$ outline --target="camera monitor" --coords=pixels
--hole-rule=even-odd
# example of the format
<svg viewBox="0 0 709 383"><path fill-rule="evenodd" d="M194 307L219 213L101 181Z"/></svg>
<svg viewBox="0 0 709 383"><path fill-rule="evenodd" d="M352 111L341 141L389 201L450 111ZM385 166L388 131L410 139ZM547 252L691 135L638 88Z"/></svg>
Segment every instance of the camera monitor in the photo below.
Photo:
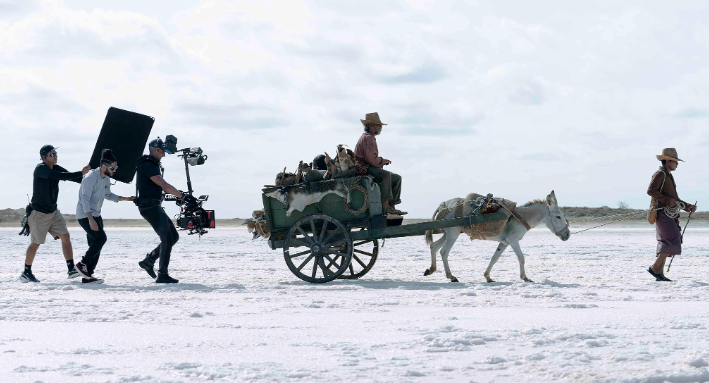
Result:
<svg viewBox="0 0 709 383"><path fill-rule="evenodd" d="M92 168L100 167L101 151L105 149L111 149L117 160L119 165L118 169L113 178L124 183L131 183L135 175L136 169L135 165L137 160L144 153L155 118L148 116L112 107L108 111L91 158L89 163Z"/></svg>

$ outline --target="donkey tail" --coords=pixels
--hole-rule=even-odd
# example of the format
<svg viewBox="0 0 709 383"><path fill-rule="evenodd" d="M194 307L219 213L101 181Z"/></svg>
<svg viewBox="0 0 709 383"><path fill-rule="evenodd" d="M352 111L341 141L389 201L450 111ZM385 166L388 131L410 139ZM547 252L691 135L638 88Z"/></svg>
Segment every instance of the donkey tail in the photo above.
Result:
<svg viewBox="0 0 709 383"><path fill-rule="evenodd" d="M425 233L425 240L427 245L429 245L433 243L433 231L428 229ZM432 221L436 220L438 214L442 207L441 203L434 212L432 217Z"/></svg>

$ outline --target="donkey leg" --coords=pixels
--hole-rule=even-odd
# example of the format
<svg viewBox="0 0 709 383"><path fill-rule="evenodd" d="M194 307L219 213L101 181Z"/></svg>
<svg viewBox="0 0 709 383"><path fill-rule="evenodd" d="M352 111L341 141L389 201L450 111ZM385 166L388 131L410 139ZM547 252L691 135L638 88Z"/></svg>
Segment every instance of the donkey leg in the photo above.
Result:
<svg viewBox="0 0 709 383"><path fill-rule="evenodd" d="M503 252L507 249L508 245L501 243L499 243L498 247L490 261L490 262L484 274L485 279L486 278L487 283L493 282L495 281L491 279L490 274L493 267L496 263L500 257Z"/></svg>
<svg viewBox="0 0 709 383"><path fill-rule="evenodd" d="M436 258L436 254L441 248L444 245L446 237L444 232L444 235L438 240L430 244L431 256L431 267L424 272L424 276L432 275L437 269Z"/></svg>
<svg viewBox="0 0 709 383"><path fill-rule="evenodd" d="M454 276L452 274L449 267L448 258L449 253L455 243L460 232L458 232L457 235L451 235L447 234L445 243L441 251L442 260L444 265L446 276L452 282L459 282L457 278Z"/></svg>
<svg viewBox="0 0 709 383"><path fill-rule="evenodd" d="M527 278L524 266L525 264L525 259L520 246L518 242L510 242L510 245L514 251L517 256L519 262L520 268L520 278L526 282L534 282L528 278Z"/></svg>

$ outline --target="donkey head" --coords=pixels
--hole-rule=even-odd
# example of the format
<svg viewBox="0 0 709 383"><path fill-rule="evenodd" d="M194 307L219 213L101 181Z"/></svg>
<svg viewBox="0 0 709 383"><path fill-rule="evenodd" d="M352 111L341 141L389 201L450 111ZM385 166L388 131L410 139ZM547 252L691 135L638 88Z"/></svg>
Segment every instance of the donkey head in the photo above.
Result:
<svg viewBox="0 0 709 383"><path fill-rule="evenodd" d="M545 202L549 211L549 216L545 223L550 230L555 233L558 237L564 241L568 240L571 234L568 226L568 222L558 204L554 190L546 198Z"/></svg>

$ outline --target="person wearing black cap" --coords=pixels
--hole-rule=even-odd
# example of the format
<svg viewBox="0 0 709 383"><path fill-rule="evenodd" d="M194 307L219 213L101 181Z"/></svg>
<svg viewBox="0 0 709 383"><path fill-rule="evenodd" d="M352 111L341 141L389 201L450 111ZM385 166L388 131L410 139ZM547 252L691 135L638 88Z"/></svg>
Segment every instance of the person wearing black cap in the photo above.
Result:
<svg viewBox="0 0 709 383"><path fill-rule="evenodd" d="M104 200L110 200L114 202L125 201L132 201L135 197L123 197L110 192L111 180L118 168L117 160L110 149L104 149L101 154L100 167L91 171L83 178L79 192L79 199L76 210L77 221L86 233L89 247L81 261L75 265L82 277L82 283L103 283L103 279L97 278L93 275L99 259L101 250L107 240L101 215L101 210Z"/></svg>
<svg viewBox="0 0 709 383"><path fill-rule="evenodd" d="M156 233L160 237L161 243L140 262L139 266L145 270L158 283L176 283L179 281L169 276L168 269L172 248L179 238L178 233L172 221L165 212L161 205L163 198L163 192L183 199L194 198L176 189L162 178L163 170L160 161L168 153L173 155L159 137L148 144L149 154L142 156L137 163L137 176L136 185L138 195L134 202L139 208L141 216L148 221ZM159 268L157 276L154 270L154 264L159 258Z"/></svg>
<svg viewBox="0 0 709 383"><path fill-rule="evenodd" d="M41 163L36 166L33 175L33 193L30 206L32 210L28 218L31 242L26 252L25 268L19 279L23 282L40 282L33 274L31 267L39 246L45 242L48 233L55 239L61 239L62 249L68 269L68 278L74 278L80 275L76 269L73 260L73 251L69 233L66 222L57 207L57 203L59 191L59 181L71 181L80 183L83 175L91 169L88 164L80 172L69 172L58 164L58 155L55 148L51 145L45 145L40 150Z"/></svg>

